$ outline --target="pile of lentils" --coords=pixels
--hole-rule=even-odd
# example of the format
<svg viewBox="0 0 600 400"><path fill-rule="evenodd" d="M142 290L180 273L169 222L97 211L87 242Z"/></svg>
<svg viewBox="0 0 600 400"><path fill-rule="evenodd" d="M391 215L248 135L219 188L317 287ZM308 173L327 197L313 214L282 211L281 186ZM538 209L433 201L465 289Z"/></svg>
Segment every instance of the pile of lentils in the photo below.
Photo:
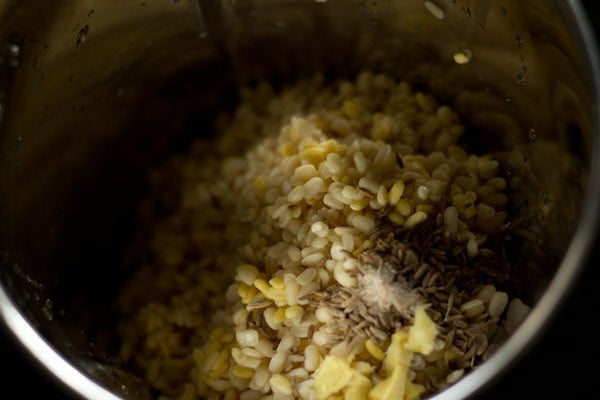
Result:
<svg viewBox="0 0 600 400"><path fill-rule="evenodd" d="M150 176L151 193L141 207L140 239L127 263L138 268L120 297L121 361L139 371L162 399L351 399L358 394L372 400L427 398L454 383L487 359L526 315L529 308L512 294L516 264L511 260L506 239L510 229L509 198L506 179L494 154L471 154L461 140L465 128L454 109L403 82L366 71L353 80L327 82L320 75L277 90L265 83L244 91L235 113L218 117L215 136L197 139L188 153L175 156ZM424 320L435 327L426 349L401 345L403 332L416 332L415 315L422 311ZM324 378L332 369L361 383L362 387L335 385ZM401 372L387 364L398 359L400 348L407 354Z"/></svg>

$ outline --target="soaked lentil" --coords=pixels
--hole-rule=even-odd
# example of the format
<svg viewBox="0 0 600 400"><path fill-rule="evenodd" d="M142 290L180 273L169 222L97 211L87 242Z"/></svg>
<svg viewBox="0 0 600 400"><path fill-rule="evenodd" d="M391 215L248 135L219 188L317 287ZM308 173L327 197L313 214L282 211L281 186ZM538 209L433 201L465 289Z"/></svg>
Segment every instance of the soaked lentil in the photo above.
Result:
<svg viewBox="0 0 600 400"><path fill-rule="evenodd" d="M175 157L151 176L152 192L141 208L142 229L129 261L138 269L119 300L123 316L119 329L122 339L120 359L136 368L164 399L322 399L331 397L383 399L392 398L425 398L458 381L487 357L509 333L505 327L506 308L513 317L506 325L513 329L529 310L521 300L509 298L512 268L504 241L509 224L507 183L493 154L473 155L459 144L465 129L456 113L430 96L385 76L364 72L356 80L328 84L319 76L276 92L267 83L243 93L240 105L231 117L221 118L215 139L198 139L189 152ZM336 385L326 379L333 371L341 376Z"/></svg>

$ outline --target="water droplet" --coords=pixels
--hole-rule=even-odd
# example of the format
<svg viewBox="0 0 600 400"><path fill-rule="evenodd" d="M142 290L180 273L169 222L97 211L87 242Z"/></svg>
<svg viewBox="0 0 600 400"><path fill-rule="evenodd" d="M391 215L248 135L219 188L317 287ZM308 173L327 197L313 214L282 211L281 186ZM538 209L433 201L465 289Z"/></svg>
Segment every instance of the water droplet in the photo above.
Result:
<svg viewBox="0 0 600 400"><path fill-rule="evenodd" d="M472 52L468 49L464 49L457 52L453 55L453 58L456 63L460 65L469 63L472 57Z"/></svg>
<svg viewBox="0 0 600 400"><path fill-rule="evenodd" d="M208 37L208 33L204 31L199 34L200 38L204 39Z"/></svg>
<svg viewBox="0 0 600 400"><path fill-rule="evenodd" d="M472 15L472 11L470 7L468 6L461 6L462 13L463 11L469 19Z"/></svg>
<svg viewBox="0 0 600 400"><path fill-rule="evenodd" d="M50 321L51 321L54 319L54 315L52 309L47 307L43 307L42 310L44 314L45 317Z"/></svg>
<svg viewBox="0 0 600 400"><path fill-rule="evenodd" d="M21 51L20 46L14 43L6 43L0 47L0 64L3 64L9 67L14 68L18 67L20 63L20 59Z"/></svg>
<svg viewBox="0 0 600 400"><path fill-rule="evenodd" d="M511 103L512 101L512 99L511 95L507 94L505 94L505 99L506 103Z"/></svg>
<svg viewBox="0 0 600 400"><path fill-rule="evenodd" d="M536 132L534 128L530 128L528 132L528 136L531 142L535 141L537 137Z"/></svg>
<svg viewBox="0 0 600 400"><path fill-rule="evenodd" d="M442 7L442 6L438 4L440 2L429 1L425 1L424 4L425 8L435 17L441 20L445 18L446 12Z"/></svg>
<svg viewBox="0 0 600 400"><path fill-rule="evenodd" d="M516 35L515 37L515 41L516 45L520 47L524 45L524 41L522 37L520 35Z"/></svg>
<svg viewBox="0 0 600 400"><path fill-rule="evenodd" d="M84 25L79 31L77 35L76 44L77 46L84 42L87 38L87 36L89 32L89 25Z"/></svg>
<svg viewBox="0 0 600 400"><path fill-rule="evenodd" d="M273 24L274 26L280 29L285 29L286 27L286 26L285 22L278 20L276 21L274 21Z"/></svg>
<svg viewBox="0 0 600 400"><path fill-rule="evenodd" d="M525 75L523 72L519 72L517 75L516 80L517 84L520 86L524 87L526 84L526 80Z"/></svg>
<svg viewBox="0 0 600 400"><path fill-rule="evenodd" d="M20 53L20 48L18 45L14 44L10 44L9 46L8 44L8 51L10 56L15 57L19 57Z"/></svg>

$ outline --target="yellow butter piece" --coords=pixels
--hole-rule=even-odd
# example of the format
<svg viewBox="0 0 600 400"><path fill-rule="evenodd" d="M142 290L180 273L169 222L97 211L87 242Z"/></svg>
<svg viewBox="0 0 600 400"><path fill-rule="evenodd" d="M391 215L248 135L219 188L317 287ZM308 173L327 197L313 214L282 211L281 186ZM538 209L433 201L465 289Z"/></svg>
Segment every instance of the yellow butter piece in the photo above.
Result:
<svg viewBox="0 0 600 400"><path fill-rule="evenodd" d="M371 364L365 361L356 361L352 363L352 368L356 370L362 374L363 375L368 376L372 374L375 370L375 367Z"/></svg>
<svg viewBox="0 0 600 400"><path fill-rule="evenodd" d="M344 400L365 400L368 394L372 387L371 380L363 375L359 371L354 370L352 379L348 385L344 390Z"/></svg>
<svg viewBox="0 0 600 400"><path fill-rule="evenodd" d="M353 379L355 371L350 367L347 361L341 358L329 356L326 356L318 368L314 375L314 387L317 399L324 400L341 391Z"/></svg>
<svg viewBox="0 0 600 400"><path fill-rule="evenodd" d="M384 354L382 350L370 339L368 339L365 343L365 347L370 354L376 359L380 361L384 360Z"/></svg>
<svg viewBox="0 0 600 400"><path fill-rule="evenodd" d="M425 387L423 385L415 383L408 381L406 384L406 388L404 396L404 400L413 400L419 398L421 394L425 391Z"/></svg>
<svg viewBox="0 0 600 400"><path fill-rule="evenodd" d="M408 369L402 366L395 366L392 373L384 380L380 381L368 394L368 400L403 400L406 388Z"/></svg>
<svg viewBox="0 0 600 400"><path fill-rule="evenodd" d="M424 355L430 354L434 348L434 342L438 332L435 324L427 314L424 307L420 307L416 309L414 323L409 332L408 339L405 345L405 348L411 351L420 353Z"/></svg>
<svg viewBox="0 0 600 400"><path fill-rule="evenodd" d="M386 352L386 356L384 362L384 368L387 374L390 375L396 366L402 366L408 369L413 355L412 351L406 349L405 345L408 339L409 335L407 331L402 330L397 332L392 335L390 344Z"/></svg>

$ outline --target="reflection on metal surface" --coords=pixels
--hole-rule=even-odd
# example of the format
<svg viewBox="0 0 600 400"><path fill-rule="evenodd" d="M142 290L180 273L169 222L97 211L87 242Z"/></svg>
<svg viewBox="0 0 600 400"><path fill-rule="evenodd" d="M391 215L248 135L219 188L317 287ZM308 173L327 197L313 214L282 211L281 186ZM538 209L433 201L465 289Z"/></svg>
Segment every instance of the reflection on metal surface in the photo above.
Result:
<svg viewBox="0 0 600 400"><path fill-rule="evenodd" d="M104 388L92 382L89 377L85 376L77 367L55 352L39 335L32 327L29 321L25 320L22 315L15 307L7 294L1 286L0 288L0 315L4 324L10 328L19 338L20 340L31 353L35 355L39 362L45 366L54 373L57 378L65 384L76 389L79 394L89 399L118 400L119 398Z"/></svg>
<svg viewBox="0 0 600 400"><path fill-rule="evenodd" d="M433 1L427 0L429 1L425 1L425 7L432 15L438 19L444 19L448 10L452 7L452 3L447 0L437 0Z"/></svg>
<svg viewBox="0 0 600 400"><path fill-rule="evenodd" d="M14 68L18 67L19 65L20 48L18 44L14 43L7 42L0 46L0 66L4 66Z"/></svg>
<svg viewBox="0 0 600 400"><path fill-rule="evenodd" d="M471 51L469 49L465 49L455 53L453 56L454 61L458 64L464 64L468 63L471 59L472 55Z"/></svg>

